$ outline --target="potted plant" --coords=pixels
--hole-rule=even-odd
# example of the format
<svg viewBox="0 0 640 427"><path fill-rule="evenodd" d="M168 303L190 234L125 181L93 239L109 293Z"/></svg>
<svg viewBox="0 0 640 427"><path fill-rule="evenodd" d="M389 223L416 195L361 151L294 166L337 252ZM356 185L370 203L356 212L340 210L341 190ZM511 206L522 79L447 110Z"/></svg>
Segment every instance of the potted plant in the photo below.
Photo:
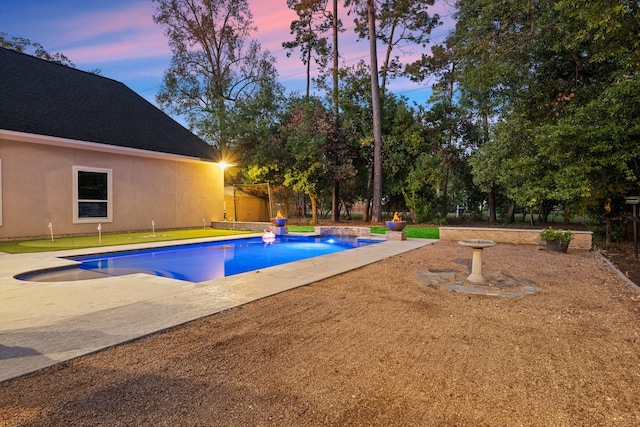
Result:
<svg viewBox="0 0 640 427"><path fill-rule="evenodd" d="M552 227L549 227L540 233L541 240L545 242L547 250L555 252L559 252L566 253L570 242L573 238L573 233L568 230L557 230Z"/></svg>
<svg viewBox="0 0 640 427"><path fill-rule="evenodd" d="M388 228L392 231L402 231L405 227L407 225L407 221L403 221L401 217L399 217L397 212L394 212L393 220L389 221L385 221Z"/></svg>

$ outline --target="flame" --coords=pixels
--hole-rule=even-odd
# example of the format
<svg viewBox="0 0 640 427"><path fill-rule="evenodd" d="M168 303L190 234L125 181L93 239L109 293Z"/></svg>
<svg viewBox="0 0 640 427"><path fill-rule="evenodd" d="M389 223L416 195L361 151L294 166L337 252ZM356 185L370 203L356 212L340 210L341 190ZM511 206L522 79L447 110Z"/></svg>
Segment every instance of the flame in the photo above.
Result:
<svg viewBox="0 0 640 427"><path fill-rule="evenodd" d="M401 221L402 221L402 218L398 216L398 212L394 212L394 215L392 221L396 222Z"/></svg>
<svg viewBox="0 0 640 427"><path fill-rule="evenodd" d="M276 218L285 218L282 213L281 210L278 210L277 213Z"/></svg>

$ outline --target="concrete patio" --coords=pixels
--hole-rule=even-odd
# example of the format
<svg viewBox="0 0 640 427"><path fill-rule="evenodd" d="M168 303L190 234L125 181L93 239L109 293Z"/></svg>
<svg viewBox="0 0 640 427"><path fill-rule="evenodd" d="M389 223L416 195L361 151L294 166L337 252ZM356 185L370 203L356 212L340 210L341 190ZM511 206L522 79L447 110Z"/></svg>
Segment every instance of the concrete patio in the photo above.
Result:
<svg viewBox="0 0 640 427"><path fill-rule="evenodd" d="M16 280L14 276L29 271L60 267L71 263L59 257L95 253L96 249L92 249L24 254L0 254L0 381L5 381L83 355L178 325L237 306L348 271L435 242L427 239L409 239L404 241L388 241L343 252L200 283L194 283L143 274L64 282L33 282ZM130 245L127 249L178 244L221 239L217 238L139 245ZM100 248L100 252L123 250L122 246Z"/></svg>

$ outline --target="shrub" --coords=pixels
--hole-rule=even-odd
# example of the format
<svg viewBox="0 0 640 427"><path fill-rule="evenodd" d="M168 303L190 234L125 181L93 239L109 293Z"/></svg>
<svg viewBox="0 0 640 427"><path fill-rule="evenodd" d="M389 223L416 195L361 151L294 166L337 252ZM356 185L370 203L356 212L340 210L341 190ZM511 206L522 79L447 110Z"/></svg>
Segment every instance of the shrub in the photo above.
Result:
<svg viewBox="0 0 640 427"><path fill-rule="evenodd" d="M543 230L540 234L540 236L543 241L549 241L558 240L567 242L572 240L573 236L572 232L568 230L557 230L552 227L548 227L547 229Z"/></svg>

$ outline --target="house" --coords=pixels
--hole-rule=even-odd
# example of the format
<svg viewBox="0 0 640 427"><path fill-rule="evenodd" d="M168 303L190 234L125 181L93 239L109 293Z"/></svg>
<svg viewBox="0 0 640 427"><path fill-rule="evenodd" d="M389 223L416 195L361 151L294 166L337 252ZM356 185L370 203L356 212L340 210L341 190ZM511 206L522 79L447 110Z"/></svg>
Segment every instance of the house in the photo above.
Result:
<svg viewBox="0 0 640 427"><path fill-rule="evenodd" d="M156 229L194 227L222 220L224 213L223 171L213 148L120 82L9 50L0 47L0 239L28 238L50 235L49 223L57 235L94 234L99 224L103 233L150 229L154 223Z"/></svg>

